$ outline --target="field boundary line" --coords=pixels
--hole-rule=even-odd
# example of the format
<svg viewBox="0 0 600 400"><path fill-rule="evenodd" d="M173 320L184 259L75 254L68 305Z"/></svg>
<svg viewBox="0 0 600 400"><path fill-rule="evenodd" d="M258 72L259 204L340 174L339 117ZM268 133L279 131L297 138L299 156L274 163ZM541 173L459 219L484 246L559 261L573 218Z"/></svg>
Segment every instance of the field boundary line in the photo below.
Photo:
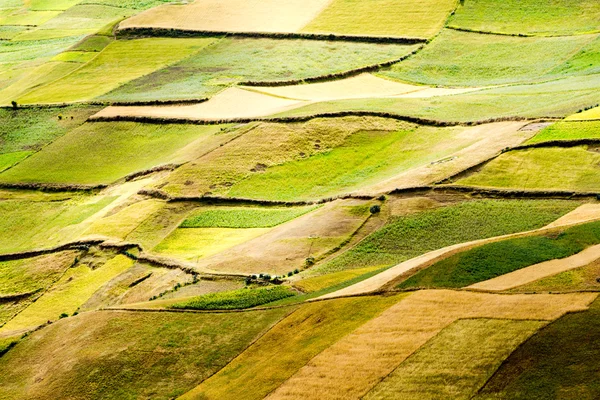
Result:
<svg viewBox="0 0 600 400"><path fill-rule="evenodd" d="M529 38L556 38L595 35L599 34L600 30L596 30L588 32L577 33L571 34L548 34L544 35L527 33L510 33L491 31L484 31L475 29L458 27L460 26L447 25L445 28L451 30L461 32L479 34L483 35L502 36L512 37Z"/></svg>

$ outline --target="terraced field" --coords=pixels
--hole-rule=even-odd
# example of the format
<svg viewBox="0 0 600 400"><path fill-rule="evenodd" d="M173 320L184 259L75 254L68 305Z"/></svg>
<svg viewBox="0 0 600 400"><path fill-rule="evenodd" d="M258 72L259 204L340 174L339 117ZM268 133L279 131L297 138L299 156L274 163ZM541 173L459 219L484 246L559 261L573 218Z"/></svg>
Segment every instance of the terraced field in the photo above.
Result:
<svg viewBox="0 0 600 400"><path fill-rule="evenodd" d="M594 0L25 0L0 0L0 399L232 399L594 399L599 397L600 185L600 5Z"/></svg>

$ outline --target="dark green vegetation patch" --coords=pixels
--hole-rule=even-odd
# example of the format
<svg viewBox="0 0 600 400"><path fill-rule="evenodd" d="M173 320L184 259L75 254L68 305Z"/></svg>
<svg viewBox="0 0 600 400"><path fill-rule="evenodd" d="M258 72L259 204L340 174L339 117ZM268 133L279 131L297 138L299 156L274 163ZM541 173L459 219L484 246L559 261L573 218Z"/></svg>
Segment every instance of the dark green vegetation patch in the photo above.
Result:
<svg viewBox="0 0 600 400"><path fill-rule="evenodd" d="M269 287L252 289L246 288L233 291L218 293L204 295L188 301L170 306L171 308L180 309L214 310L223 309L242 309L254 307L293 296L294 292L287 287L283 286L276 286L274 287Z"/></svg>
<svg viewBox="0 0 600 400"><path fill-rule="evenodd" d="M185 220L180 226L182 228L263 228L272 227L283 223L293 219L313 210L315 207L282 208L223 208L207 210L199 210Z"/></svg>

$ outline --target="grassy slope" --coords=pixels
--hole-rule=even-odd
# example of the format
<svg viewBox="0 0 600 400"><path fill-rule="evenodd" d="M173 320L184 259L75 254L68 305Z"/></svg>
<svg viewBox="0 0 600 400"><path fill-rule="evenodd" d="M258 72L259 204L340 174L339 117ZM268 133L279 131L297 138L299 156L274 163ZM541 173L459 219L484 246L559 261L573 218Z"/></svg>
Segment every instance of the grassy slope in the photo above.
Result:
<svg viewBox="0 0 600 400"><path fill-rule="evenodd" d="M160 184L163 190L175 195L199 196L208 192L214 195L227 195L233 185L268 167L294 160L299 160L317 153L323 153L343 143L344 139L353 133L364 130L373 130L390 131L413 126L392 120L377 118L350 118L316 119L304 123L288 124L279 124L263 123L256 126L249 126L242 136L196 161L189 163L175 171Z"/></svg>
<svg viewBox="0 0 600 400"><path fill-rule="evenodd" d="M200 398L206 400L228 398L261 399L301 368L313 357L367 321L373 318L402 298L394 295L393 297L368 297L341 299L331 301L306 304L278 324L270 331L223 369L187 394L182 398L187 399Z"/></svg>
<svg viewBox="0 0 600 400"><path fill-rule="evenodd" d="M0 397L8 399L37 398L110 398L131 399L140 398L167 399L174 398L192 388L225 365L248 345L253 339L287 313L290 309L278 309L268 311L228 314L148 313L99 312L82 314L74 318L68 318L28 337L0 359ZM35 380L41 370L53 379ZM70 343L65 346L65 338Z"/></svg>
<svg viewBox="0 0 600 400"><path fill-rule="evenodd" d="M600 223L595 222L570 228L558 234L555 233L541 236L533 236L502 241L481 246L451 256L419 272L398 286L403 289L420 287L435 288L457 288L467 286L490 279L536 264L546 261L568 257L577 253L590 246L600 243Z"/></svg>
<svg viewBox="0 0 600 400"><path fill-rule="evenodd" d="M409 400L417 400L427 398L467 399L474 395L513 350L547 322L537 321L499 320L489 319L457 320L443 330L404 362L364 397L366 400L399 398Z"/></svg>
<svg viewBox="0 0 600 400"><path fill-rule="evenodd" d="M306 32L317 33L330 33L359 35L415 37L429 38L435 35L442 27L450 13L455 9L457 1L453 0L377 0L368 2L352 0L335 0L302 30Z"/></svg>
<svg viewBox="0 0 600 400"><path fill-rule="evenodd" d="M347 71L365 66L397 59L413 50L416 46L302 40L244 39L225 38L201 51L173 65L128 83L101 97L101 99L126 101L137 100L157 100L207 97L231 85L241 81L281 81L306 78Z"/></svg>
<svg viewBox="0 0 600 400"><path fill-rule="evenodd" d="M521 116L530 118L549 117L565 117L591 105L600 103L600 74L584 76L577 76L539 84L510 86L484 90L460 95L426 98L389 98L330 101L313 104L282 113L275 116L302 116L344 111L374 111L439 120L463 122L486 120L492 118Z"/></svg>
<svg viewBox="0 0 600 400"><path fill-rule="evenodd" d="M590 139L600 139L600 121L587 121L577 122L561 121L544 129L526 143L537 143L555 140L567 140Z"/></svg>
<svg viewBox="0 0 600 400"><path fill-rule="evenodd" d="M19 99L20 103L53 103L83 101L92 99L106 93L122 84L176 62L196 52L212 43L215 39L185 39L155 38L153 39L146 39L115 41L106 47L97 57L80 69L69 75L57 81L30 92ZM142 58L145 62L139 63Z"/></svg>
<svg viewBox="0 0 600 400"><path fill-rule="evenodd" d="M180 309L212 310L225 309L242 309L251 308L293 296L295 293L285 286L274 286L276 287L254 288L252 289L246 288L218 293L207 294L179 303L172 304L169 308Z"/></svg>
<svg viewBox="0 0 600 400"><path fill-rule="evenodd" d="M264 173L256 174L232 186L228 195L235 197L277 200L294 200L317 199L349 192L386 179L415 167L441 159L473 143L471 139L464 140L460 135L460 130L455 128L443 129L427 127L412 127L394 132L366 131L353 134L337 147L327 152L317 154L309 158L290 162L269 168Z"/></svg>
<svg viewBox="0 0 600 400"><path fill-rule="evenodd" d="M185 228L207 228L211 227L218 228L263 228L276 226L305 214L315 209L312 205L307 207L287 208L225 208L201 209L193 213L187 217L180 227Z"/></svg>
<svg viewBox="0 0 600 400"><path fill-rule="evenodd" d="M207 147L220 139L213 136L220 130L219 126L173 125L161 125L124 122L101 122L86 124L57 140L42 151L1 176L0 181L9 182L39 182L93 184L110 183L131 173L151 168L158 165L189 160L177 152L196 140L204 140Z"/></svg>
<svg viewBox="0 0 600 400"><path fill-rule="evenodd" d="M600 118L600 107L596 106L596 107L590 109L586 111L579 113L577 113L568 117L567 120L583 121L592 120L599 120Z"/></svg>
<svg viewBox="0 0 600 400"><path fill-rule="evenodd" d="M489 399L502 398L536 400L555 398L572 399L594 399L600 397L600 382L597 378L599 372L597 360L600 356L600 303L597 299L587 312L568 314L543 329L520 347L509 357L475 398L480 399Z"/></svg>
<svg viewBox="0 0 600 400"><path fill-rule="evenodd" d="M495 236L529 230L542 227L577 207L580 203L564 201L514 200L505 201L495 200L480 200L453 205L403 217L397 217L382 228L369 236L353 248L331 261L317 268L320 273L372 266L389 266L437 249L454 244Z"/></svg>
<svg viewBox="0 0 600 400"><path fill-rule="evenodd" d="M590 150L585 146L571 148L545 148L517 151L506 153L487 164L478 172L457 182L458 184L491 187L533 189L565 190L582 191L600 191L600 181L598 171L598 163L600 163L600 154Z"/></svg>
<svg viewBox="0 0 600 400"><path fill-rule="evenodd" d="M594 0L470 0L463 2L449 22L449 26L481 31L496 32L513 34L562 35L600 31L600 4Z"/></svg>
<svg viewBox="0 0 600 400"><path fill-rule="evenodd" d="M597 36L582 36L551 38L528 38L488 35L445 30L429 45L417 55L406 61L395 65L380 75L400 80L427 84L457 86L479 86L538 81L569 60L585 46L594 40Z"/></svg>

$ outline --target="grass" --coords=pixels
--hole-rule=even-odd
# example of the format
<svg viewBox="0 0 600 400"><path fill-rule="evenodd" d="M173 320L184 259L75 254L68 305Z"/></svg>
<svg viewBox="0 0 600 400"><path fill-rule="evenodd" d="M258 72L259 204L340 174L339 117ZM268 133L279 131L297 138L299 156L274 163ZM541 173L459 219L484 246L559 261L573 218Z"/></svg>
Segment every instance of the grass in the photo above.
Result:
<svg viewBox="0 0 600 400"><path fill-rule="evenodd" d="M434 250L459 243L540 228L555 220L579 206L577 202L547 200L480 200L466 202L426 211L407 216L395 217L383 227L366 238L353 248L327 263L314 269L320 273L326 273L370 266L391 266Z"/></svg>
<svg viewBox="0 0 600 400"><path fill-rule="evenodd" d="M1 176L0 181L9 182L33 182L89 184L105 184L113 182L129 174L164 164L183 162L199 155L197 151L209 151L228 135L216 136L221 127L171 124L165 125L135 123L131 122L95 122L85 124L55 141L41 151Z"/></svg>
<svg viewBox="0 0 600 400"><path fill-rule="evenodd" d="M54 285L35 302L2 327L1 331L5 332L34 329L50 320L55 321L64 313L71 315L93 295L96 291L113 278L124 272L132 266L134 262L123 255L118 255L93 271L88 265L82 264L68 270L55 285Z"/></svg>
<svg viewBox="0 0 600 400"><path fill-rule="evenodd" d="M29 336L0 359L0 398L15 399L30 397L93 398L119 398L123 399L146 398L165 400L177 397L195 386L216 372L227 364L273 324L288 313L289 308L256 312L219 314L175 313L92 312L65 319ZM53 378L33 383L40 369L48 372ZM71 344L64 347L65 340Z"/></svg>
<svg viewBox="0 0 600 400"><path fill-rule="evenodd" d="M314 205L309 207L285 208L218 208L206 210L202 209L191 214L180 226L180 228L266 228L276 226L305 214L315 209Z"/></svg>
<svg viewBox="0 0 600 400"><path fill-rule="evenodd" d="M311 293L314 292L320 292L332 287L337 287L341 284L344 284L349 281L355 281L356 278L372 275L371 273L376 271L378 272L381 270L378 266L373 267L359 268L345 271L341 271L319 276L311 277L300 280L293 283L293 286L305 292Z"/></svg>
<svg viewBox="0 0 600 400"><path fill-rule="evenodd" d="M358 327L379 314L403 297L397 296L389 297L366 297L341 299L304 305L279 323L227 366L185 395L182 399L189 399L201 396L206 400L228 398L262 399L302 367L313 357Z"/></svg>
<svg viewBox="0 0 600 400"><path fill-rule="evenodd" d="M51 60L58 61L76 63L86 63L92 60L96 56L93 52L79 51L66 51L56 56Z"/></svg>
<svg viewBox="0 0 600 400"><path fill-rule="evenodd" d="M10 153L0 154L0 172L1 172L11 167L26 158L34 152L28 151L22 151L20 152L16 152Z"/></svg>
<svg viewBox="0 0 600 400"><path fill-rule="evenodd" d="M173 304L168 308L181 309L210 310L217 310L222 309L227 310L251 308L262 305L293 296L294 292L287 287L283 286L274 286L276 287L255 288L251 289L247 288L224 292L208 294L191 299L184 302Z"/></svg>
<svg viewBox="0 0 600 400"><path fill-rule="evenodd" d="M572 120L586 121L589 120L596 120L600 119L600 107L595 107L593 108L583 112L572 115L567 118L567 121Z"/></svg>
<svg viewBox="0 0 600 400"><path fill-rule="evenodd" d="M492 35L487 35L449 30L445 30L420 52L406 61L395 65L379 74L385 77L424 84L455 86L482 86L515 83L526 83L539 81L548 76L565 76L565 73L552 72L563 65L594 40L597 36L581 36L550 38L528 38Z"/></svg>
<svg viewBox="0 0 600 400"><path fill-rule="evenodd" d="M458 181L458 184L489 187L549 190L600 191L600 181L598 177L598 165L600 161L600 154L587 146L580 146L571 148L544 148L514 151L506 153L487 164L478 172Z"/></svg>
<svg viewBox="0 0 600 400"><path fill-rule="evenodd" d="M127 40L112 42L95 58L91 62L64 78L34 90L18 99L19 103L51 103L72 102L90 100L108 92L131 80L150 73L182 59L198 51L212 43L215 39L187 39L154 38L150 39ZM139 63L140 58L147 61L143 63Z"/></svg>
<svg viewBox="0 0 600 400"><path fill-rule="evenodd" d="M323 113L329 113L355 111L367 111L386 112L398 115L417 117L442 121L461 122L479 121L505 117L511 118L516 117L538 118L557 117L563 118L580 110L599 103L600 75L575 76L543 83L500 87L459 95L428 98L385 98L357 99L321 102L301 107L275 115L279 117L317 115Z"/></svg>
<svg viewBox="0 0 600 400"><path fill-rule="evenodd" d="M98 4L105 5L113 7L117 7L133 9L138 10L143 10L158 6L167 3L175 1L173 0L84 0L79 4Z"/></svg>
<svg viewBox="0 0 600 400"><path fill-rule="evenodd" d="M102 209L112 202L116 198L111 196L104 196L92 197L72 195L68 197L50 196L46 199L29 199L19 195L7 200L0 201L0 213L3 217L0 221L0 253L6 253L50 247L62 243L74 240L85 228L79 224L89 217Z"/></svg>
<svg viewBox="0 0 600 400"><path fill-rule="evenodd" d="M436 398L452 398L456 399L471 398L511 353L514 349L547 323L539 321L500 320L488 319L467 319L457 321L444 329L405 361L380 383L371 390L364 398L369 400L394 398L411 399Z"/></svg>
<svg viewBox="0 0 600 400"><path fill-rule="evenodd" d="M0 296L3 296L35 292L47 288L57 280L75 261L79 253L75 251L64 252L20 260L0 262Z"/></svg>
<svg viewBox="0 0 600 400"><path fill-rule="evenodd" d="M576 122L562 121L549 126L541 131L526 143L539 143L548 141L561 140L597 139L600 139L600 121L586 121Z"/></svg>
<svg viewBox="0 0 600 400"><path fill-rule="evenodd" d="M479 31L513 34L552 35L567 35L580 33L595 32L599 31L598 17L600 10L598 2L591 0L511 0L507 1L495 0L469 0L461 3L456 12L449 21L449 26Z"/></svg>
<svg viewBox="0 0 600 400"><path fill-rule="evenodd" d="M598 280L600 277L600 261L596 261L586 266L567 271L551 276L539 280L519 287L511 290L511 292L556 292L573 291L600 290L600 283Z"/></svg>
<svg viewBox="0 0 600 400"><path fill-rule="evenodd" d="M210 256L218 253L259 236L268 232L271 228L252 228L242 229L220 228L188 228L184 229L177 229L172 233L157 246L153 250L163 255L176 257L191 261Z"/></svg>
<svg viewBox="0 0 600 400"><path fill-rule="evenodd" d="M87 37L75 46L70 49L74 51L93 52L100 52L106 47L113 41L111 37L100 35L93 35Z"/></svg>
<svg viewBox="0 0 600 400"><path fill-rule="evenodd" d="M348 71L365 66L397 59L413 51L416 46L302 40L246 39L223 38L212 45L172 65L129 82L100 98L115 101L184 99L189 98L196 99L210 96L241 81L282 81L308 78Z"/></svg>
<svg viewBox="0 0 600 400"><path fill-rule="evenodd" d="M475 398L480 399L505 398L518 399L579 398L592 399L600 396L600 385L596 377L598 373L597 359L600 355L600 311L599 302L595 301L587 312L569 314L549 325L513 352Z"/></svg>
<svg viewBox="0 0 600 400"><path fill-rule="evenodd" d="M289 161L302 159L318 153L323 153L342 144L347 137L354 133L365 130L395 131L408 125L392 120L377 118L351 118L315 119L304 123L282 124L262 123L258 125L249 125L239 131L242 136L196 161L189 163L175 171L160 184L162 189L173 195L196 196L207 193L224 196L228 195L233 185L271 166L279 165Z"/></svg>
<svg viewBox="0 0 600 400"><path fill-rule="evenodd" d="M14 12L10 12L0 16L0 25L27 26L34 26L41 25L59 15L61 11L38 11L22 10L18 10Z"/></svg>
<svg viewBox="0 0 600 400"><path fill-rule="evenodd" d="M450 14L456 6L456 0L428 0L424 1L412 0L407 1L389 0L378 0L367 2L363 2L355 0L335 0L302 30L306 32L317 33L331 33L357 35L415 37L430 38L436 34L442 27Z"/></svg>
<svg viewBox="0 0 600 400"><path fill-rule="evenodd" d="M81 124L91 115L100 109L95 107L72 106L64 108L24 109L14 110L0 109L0 120L4 128L0 133L0 154L27 151L36 151Z"/></svg>
<svg viewBox="0 0 600 400"><path fill-rule="evenodd" d="M404 127L396 131L360 131L348 137L338 146L328 151L320 152L309 157L270 167L263 173L255 174L233 185L227 194L233 197L276 200L303 200L324 198L354 191L387 179L416 167L427 165L434 161L444 158L474 143L476 139L462 136L459 128L444 128L420 127L412 125Z"/></svg>
<svg viewBox="0 0 600 400"><path fill-rule="evenodd" d="M453 255L436 263L412 276L398 286L403 289L424 287L431 288L458 288L467 286L503 275L541 262L568 257L578 253L590 246L600 243L600 223L594 222L567 229L561 232L538 236L531 236L506 240L487 244Z"/></svg>

